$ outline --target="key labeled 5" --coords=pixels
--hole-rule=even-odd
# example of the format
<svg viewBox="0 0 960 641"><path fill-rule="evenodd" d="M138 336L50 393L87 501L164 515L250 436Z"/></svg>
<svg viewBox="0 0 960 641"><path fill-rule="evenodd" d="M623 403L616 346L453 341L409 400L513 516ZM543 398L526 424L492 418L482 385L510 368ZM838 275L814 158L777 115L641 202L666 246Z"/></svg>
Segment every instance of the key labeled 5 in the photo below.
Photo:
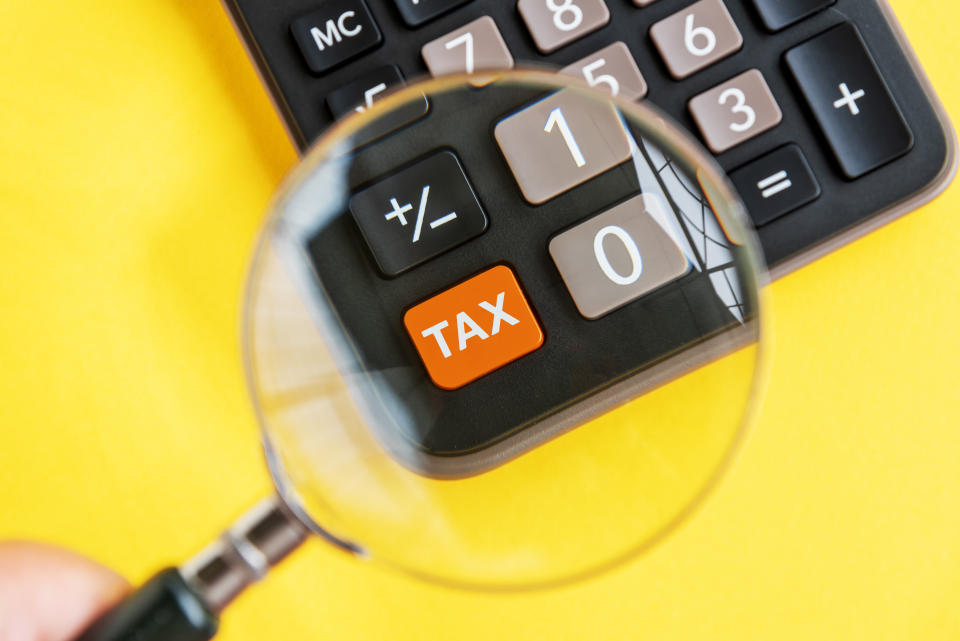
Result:
<svg viewBox="0 0 960 641"><path fill-rule="evenodd" d="M544 342L543 332L512 270L508 266L497 265L411 308L404 316L404 324L431 379L439 387L449 390L457 389L539 348Z"/></svg>

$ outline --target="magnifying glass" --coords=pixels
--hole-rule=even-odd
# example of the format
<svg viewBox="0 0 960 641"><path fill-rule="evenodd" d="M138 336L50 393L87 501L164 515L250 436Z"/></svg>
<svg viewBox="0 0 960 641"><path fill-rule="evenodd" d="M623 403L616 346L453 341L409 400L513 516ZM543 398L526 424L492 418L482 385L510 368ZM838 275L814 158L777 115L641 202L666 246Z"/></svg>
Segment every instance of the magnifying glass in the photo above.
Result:
<svg viewBox="0 0 960 641"><path fill-rule="evenodd" d="M553 74L513 70L485 76L439 78L404 87L337 125L317 143L279 191L252 262L244 306L244 347L249 386L277 493L242 518L222 538L183 566L163 571L91 627L80 639L194 640L214 636L218 615L239 593L312 535L358 556L437 583L478 590L519 590L557 585L612 568L655 544L688 516L720 478L744 436L760 381L763 266L740 202L713 161L682 131L647 105L627 103Z"/></svg>

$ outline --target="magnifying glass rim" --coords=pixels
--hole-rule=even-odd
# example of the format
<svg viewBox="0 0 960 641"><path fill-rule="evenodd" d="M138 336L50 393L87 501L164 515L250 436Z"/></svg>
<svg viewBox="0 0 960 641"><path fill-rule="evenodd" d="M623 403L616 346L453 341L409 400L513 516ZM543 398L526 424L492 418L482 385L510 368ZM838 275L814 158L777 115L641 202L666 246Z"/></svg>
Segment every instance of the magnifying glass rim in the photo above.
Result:
<svg viewBox="0 0 960 641"><path fill-rule="evenodd" d="M542 87L544 91L568 89L584 93L590 98L613 104L630 119L644 127L643 135L666 155L681 157L692 167L698 169L697 178L727 234L742 250L743 259L753 279L753 287L746 283L745 291L755 299L756 349L755 365L746 407L733 439L715 468L685 505L652 535L637 542L634 546L582 570L558 574L556 578L504 583L455 579L369 553L361 542L354 542L329 530L315 521L304 506L304 501L287 475L264 414L256 381L256 370L252 349L252 316L257 278L271 233L297 189L337 148L337 144L392 110L421 97L475 86L477 75L460 74L416 80L377 101L373 106L337 122L315 141L297 165L283 181L269 207L269 215L258 234L248 267L241 316L241 348L247 387L260 430L267 465L278 494L290 510L313 532L335 546L433 584L491 592L536 590L584 580L618 567L654 547L671 534L696 511L725 475L741 451L759 412L767 380L768 362L766 344L769 331L768 275L759 246L741 199L716 161L688 132L655 106L645 102L632 102L617 98L591 87L578 77L560 75L551 70L531 68L481 73L485 80L535 88Z"/></svg>

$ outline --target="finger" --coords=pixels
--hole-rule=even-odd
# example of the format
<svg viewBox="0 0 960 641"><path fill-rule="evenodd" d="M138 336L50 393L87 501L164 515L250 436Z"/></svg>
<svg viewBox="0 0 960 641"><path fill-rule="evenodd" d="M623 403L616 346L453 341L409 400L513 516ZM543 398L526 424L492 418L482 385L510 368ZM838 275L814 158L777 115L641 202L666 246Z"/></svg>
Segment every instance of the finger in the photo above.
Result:
<svg viewBox="0 0 960 641"><path fill-rule="evenodd" d="M68 641L76 636L99 615L120 599L129 589L127 582L117 574L75 553L56 547L26 542L0 542L0 641Z"/></svg>

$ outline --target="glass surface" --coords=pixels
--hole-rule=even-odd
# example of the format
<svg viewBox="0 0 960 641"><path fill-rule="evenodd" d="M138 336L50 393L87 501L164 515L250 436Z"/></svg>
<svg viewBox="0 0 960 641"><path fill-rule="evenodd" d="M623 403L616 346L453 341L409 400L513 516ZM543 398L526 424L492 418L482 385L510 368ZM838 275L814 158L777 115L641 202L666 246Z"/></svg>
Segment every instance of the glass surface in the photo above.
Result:
<svg viewBox="0 0 960 641"><path fill-rule="evenodd" d="M251 272L245 312L245 343L249 380L274 476L282 494L315 530L363 555L433 581L489 589L546 586L606 569L655 543L690 513L722 474L743 437L759 380L762 267L738 200L710 158L663 116L645 105L624 103L551 74L515 71L483 78L454 77L409 85L338 124L319 141L282 188L263 231Z"/></svg>

